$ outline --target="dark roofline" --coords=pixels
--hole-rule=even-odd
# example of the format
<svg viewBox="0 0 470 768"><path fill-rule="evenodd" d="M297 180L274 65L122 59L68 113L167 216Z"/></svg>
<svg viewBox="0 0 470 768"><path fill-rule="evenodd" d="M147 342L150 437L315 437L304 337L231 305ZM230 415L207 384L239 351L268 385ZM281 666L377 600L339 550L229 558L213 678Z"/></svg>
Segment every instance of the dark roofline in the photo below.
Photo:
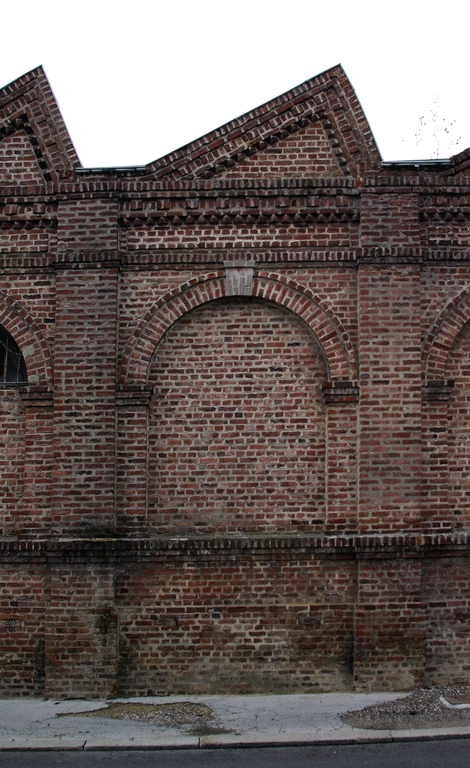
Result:
<svg viewBox="0 0 470 768"><path fill-rule="evenodd" d="M403 166L407 167L436 166L451 166L451 159L421 159L419 160L412 160L390 161L382 161L381 166L385 168L392 167L398 167Z"/></svg>
<svg viewBox="0 0 470 768"><path fill-rule="evenodd" d="M88 174L126 174L145 173L147 169L147 166L140 166L119 166L93 167L89 168L81 167L77 167L75 170L76 173L81 175Z"/></svg>

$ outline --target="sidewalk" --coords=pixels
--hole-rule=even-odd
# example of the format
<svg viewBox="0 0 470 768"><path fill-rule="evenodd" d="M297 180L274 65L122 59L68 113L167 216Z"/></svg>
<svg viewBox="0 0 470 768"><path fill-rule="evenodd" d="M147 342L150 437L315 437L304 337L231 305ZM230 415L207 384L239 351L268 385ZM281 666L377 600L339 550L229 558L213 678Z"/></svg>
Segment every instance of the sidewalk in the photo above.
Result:
<svg viewBox="0 0 470 768"><path fill-rule="evenodd" d="M206 705L212 709L212 715L206 725L156 725L138 721L95 717L80 717L78 713L90 712L106 706L103 701L45 701L34 699L0 699L0 750L41 749L70 750L117 749L210 748L229 746L263 746L385 741L470 736L470 727L454 728L421 729L401 731L365 730L354 728L342 722L340 714L373 704L393 700L405 694L391 693L366 694L350 693L336 694L241 696L191 696L153 697L114 700L120 702L162 705L183 702Z"/></svg>

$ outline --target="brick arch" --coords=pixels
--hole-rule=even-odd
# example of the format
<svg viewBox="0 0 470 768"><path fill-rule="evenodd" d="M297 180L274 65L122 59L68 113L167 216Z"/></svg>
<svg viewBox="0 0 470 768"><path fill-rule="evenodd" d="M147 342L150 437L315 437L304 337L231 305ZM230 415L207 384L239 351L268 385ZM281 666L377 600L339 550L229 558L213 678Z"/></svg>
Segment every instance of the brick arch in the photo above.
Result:
<svg viewBox="0 0 470 768"><path fill-rule="evenodd" d="M41 331L29 314L19 303L14 301L0 291L0 324L8 331L20 348L25 360L28 376L28 384L33 385L52 386L53 377L51 355L47 344Z"/></svg>
<svg viewBox="0 0 470 768"><path fill-rule="evenodd" d="M357 379L357 373L354 350L348 334L330 306L314 292L292 279L281 280L277 274L261 270L256 273L252 295L261 298L273 301L289 309L304 320L318 340L326 358L330 375L333 380L353 380Z"/></svg>
<svg viewBox="0 0 470 768"><path fill-rule="evenodd" d="M150 365L155 350L163 335L180 317L198 306L226 296L225 269L208 274L202 279L196 277L161 297L142 319L128 343L122 359L120 384L146 384ZM356 378L356 369L353 351L349 338L338 320L332 318L332 311L315 295L292 280L283 281L276 275L260 271L256 274L253 284L252 296L274 302L289 309L307 324L322 348L331 380L344 381Z"/></svg>
<svg viewBox="0 0 470 768"><path fill-rule="evenodd" d="M470 288L466 287L446 306L432 326L427 336L423 350L423 368L426 380L431 381L442 380L446 378L447 363L450 352L459 334L470 319Z"/></svg>

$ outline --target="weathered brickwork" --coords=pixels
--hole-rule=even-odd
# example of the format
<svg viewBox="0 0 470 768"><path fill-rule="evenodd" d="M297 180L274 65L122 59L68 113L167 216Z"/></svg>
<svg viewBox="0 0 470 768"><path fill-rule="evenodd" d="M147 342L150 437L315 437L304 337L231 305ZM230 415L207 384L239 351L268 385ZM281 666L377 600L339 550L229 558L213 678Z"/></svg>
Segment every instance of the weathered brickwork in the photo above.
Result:
<svg viewBox="0 0 470 768"><path fill-rule="evenodd" d="M448 453L449 495L448 500L450 516L453 527L457 529L467 529L470 525L470 486L468 474L468 468L470 460L470 425L468 419L461 417L467 412L470 393L470 327L467 322L453 347L448 366L449 378L455 381L448 403Z"/></svg>
<svg viewBox="0 0 470 768"><path fill-rule="evenodd" d="M17 183L18 179L27 184L44 185L44 180L30 142L24 132L20 131L4 138L0 145L0 162L2 169L2 180L6 183Z"/></svg>
<svg viewBox="0 0 470 768"><path fill-rule="evenodd" d="M1 666L0 690L2 696L17 695L41 695L44 691L45 669L45 640L47 613L49 602L49 574L47 565L34 557L30 558L30 562L17 558L13 553L8 562L3 561L0 570L0 636L1 648L0 652Z"/></svg>
<svg viewBox="0 0 470 768"><path fill-rule="evenodd" d="M81 696L104 697L112 695L115 690L116 660L117 646L116 639L117 617L114 605L114 568L100 556L97 562L89 562L78 556L71 568L71 563L52 561L50 565L50 581L46 633L46 649L45 670L48 683L47 692L49 696Z"/></svg>
<svg viewBox="0 0 470 768"><path fill-rule="evenodd" d="M23 355L27 381L12 366L8 344L0 352L0 694L56 697L199 693L390 690L442 683L470 683L470 487L468 479L470 458L470 149L442 163L398 164L382 162L360 104L341 67L336 67L144 168L82 169L41 67L0 90L0 339L12 339Z"/></svg>
<svg viewBox="0 0 470 768"><path fill-rule="evenodd" d="M467 683L469 674L470 616L469 587L469 564L468 557L443 557L436 559L423 559L423 587L422 598L427 611L425 645L425 662L426 680L429 685L440 685L449 681L455 684Z"/></svg>
<svg viewBox="0 0 470 768"><path fill-rule="evenodd" d="M152 365L149 380L154 389L149 428L149 524L158 533L313 530L324 521L325 465L325 419L320 386L326 377L325 365L320 349L305 326L287 311L259 301L229 300L206 305L182 317L162 341Z"/></svg>
<svg viewBox="0 0 470 768"><path fill-rule="evenodd" d="M116 351L115 345L116 295L117 290L116 269L108 269L106 263L103 269L60 269L57 278L56 346L60 345L62 352L60 359L55 359L54 374L54 474L56 491L54 495L53 529L63 535L98 535L112 532L114 520L115 424L115 409L114 396ZM96 309L99 305L100 322L96 323Z"/></svg>
<svg viewBox="0 0 470 768"><path fill-rule="evenodd" d="M196 551L169 557L163 553L151 561L118 568L117 598L121 619L120 690L137 694L177 692L207 693L217 689L235 693L280 690L291 691L348 690L352 683L353 633L353 605L356 583L354 561L348 560L338 569L336 562L316 558L306 548L286 550L260 548L250 552L241 545L229 553L221 547L205 555ZM138 592L141 603L137 607L133 595Z"/></svg>
<svg viewBox="0 0 470 768"><path fill-rule="evenodd" d="M324 224L308 227L281 226L277 227L253 227L249 226L238 228L231 227L227 226L219 229L205 229L201 227L190 227L178 229L152 229L144 227L127 234L127 247L131 250L138 250L148 248L193 248L204 239L208 248L226 247L244 249L256 246L263 248L281 247L287 245L294 248L345 248L354 247L357 243L357 233L346 223L328 227Z"/></svg>
<svg viewBox="0 0 470 768"><path fill-rule="evenodd" d="M420 527L421 500L420 496L421 466L420 404L421 400L419 290L419 268L414 264L373 264L365 262L359 266L358 277L359 350L361 394L360 398L359 475L359 525L361 530L389 531L412 530Z"/></svg>
<svg viewBox="0 0 470 768"><path fill-rule="evenodd" d="M23 510L22 499L25 452L25 441L24 408L18 391L7 389L0 392L1 433L0 440L0 501L2 512L2 527L4 535L17 534L21 524Z"/></svg>
<svg viewBox="0 0 470 768"><path fill-rule="evenodd" d="M0 246L2 253L17 253L21 254L31 252L48 252L51 242L49 234L46 229L36 229L5 231L0 229Z"/></svg>
<svg viewBox="0 0 470 768"><path fill-rule="evenodd" d="M340 175L338 164L332 152L331 145L321 124L317 124L293 134L290 138L279 141L272 148L261 151L245 162L241 162L223 173L223 178L265 178L286 176L292 178L308 178L312 176L334 177Z"/></svg>
<svg viewBox="0 0 470 768"><path fill-rule="evenodd" d="M421 559L385 559L364 559L358 566L358 590L355 617L355 679L357 687L363 690L392 689L400 678L401 686L409 688L422 686L424 679L424 617L421 600Z"/></svg>

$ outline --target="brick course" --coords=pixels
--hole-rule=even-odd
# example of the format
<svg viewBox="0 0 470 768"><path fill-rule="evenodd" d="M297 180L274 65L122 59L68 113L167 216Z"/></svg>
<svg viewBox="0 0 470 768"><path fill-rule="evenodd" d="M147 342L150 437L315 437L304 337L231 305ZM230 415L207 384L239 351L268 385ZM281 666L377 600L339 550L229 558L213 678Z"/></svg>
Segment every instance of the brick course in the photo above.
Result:
<svg viewBox="0 0 470 768"><path fill-rule="evenodd" d="M29 383L0 382L0 695L97 696L193 693L395 690L420 685L470 682L468 557L470 552L469 430L470 254L468 247L470 149L441 165L382 164L362 109L341 67L336 67L144 168L82 169L42 69L33 70L0 91L0 323L23 351Z"/></svg>

